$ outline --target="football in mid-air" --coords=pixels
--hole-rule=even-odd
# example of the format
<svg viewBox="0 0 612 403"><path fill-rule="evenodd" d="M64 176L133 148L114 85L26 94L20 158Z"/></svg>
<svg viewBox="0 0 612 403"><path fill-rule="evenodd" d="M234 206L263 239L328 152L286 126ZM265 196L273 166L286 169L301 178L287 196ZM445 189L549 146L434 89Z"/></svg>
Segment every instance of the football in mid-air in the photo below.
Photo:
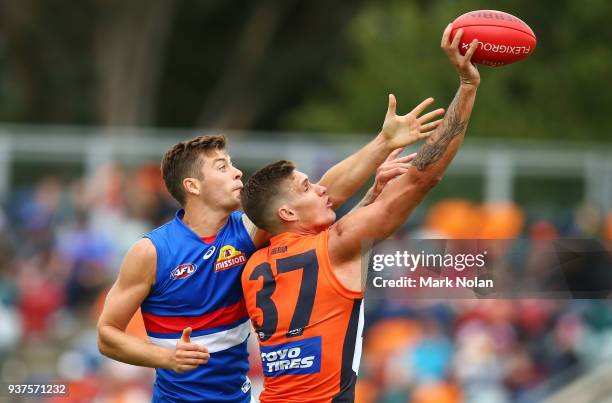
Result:
<svg viewBox="0 0 612 403"><path fill-rule="evenodd" d="M530 27L520 19L508 13L492 10L478 10L466 13L458 17L452 24L451 42L459 28L464 30L459 46L461 54L465 54L473 39L478 39L478 47L472 58L472 62L495 67L510 64L527 58L534 50L536 46L536 36Z"/></svg>

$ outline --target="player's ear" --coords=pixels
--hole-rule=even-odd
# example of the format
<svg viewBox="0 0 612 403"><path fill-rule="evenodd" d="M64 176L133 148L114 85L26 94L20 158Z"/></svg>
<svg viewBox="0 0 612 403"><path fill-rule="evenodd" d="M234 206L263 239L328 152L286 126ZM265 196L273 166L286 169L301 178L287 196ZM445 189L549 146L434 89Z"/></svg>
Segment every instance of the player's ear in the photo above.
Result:
<svg viewBox="0 0 612 403"><path fill-rule="evenodd" d="M286 205L281 205L277 210L278 217L279 217L282 222L293 222L297 220L297 216L293 210L291 209Z"/></svg>
<svg viewBox="0 0 612 403"><path fill-rule="evenodd" d="M200 195L201 189L201 183L198 179L194 178L188 178L190 177L183 179L182 183L184 188L187 193L195 195Z"/></svg>

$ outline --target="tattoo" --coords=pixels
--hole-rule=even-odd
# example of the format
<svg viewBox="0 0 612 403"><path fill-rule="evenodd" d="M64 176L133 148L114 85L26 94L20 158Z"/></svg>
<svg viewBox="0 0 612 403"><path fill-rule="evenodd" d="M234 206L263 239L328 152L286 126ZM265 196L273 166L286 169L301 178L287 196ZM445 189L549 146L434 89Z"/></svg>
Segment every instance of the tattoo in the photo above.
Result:
<svg viewBox="0 0 612 403"><path fill-rule="evenodd" d="M454 138L465 130L468 121L461 121L458 115L456 98L450 107L445 121L441 130L441 134L434 137L420 148L412 163L419 171L423 170L429 165L435 162L443 155L451 141Z"/></svg>

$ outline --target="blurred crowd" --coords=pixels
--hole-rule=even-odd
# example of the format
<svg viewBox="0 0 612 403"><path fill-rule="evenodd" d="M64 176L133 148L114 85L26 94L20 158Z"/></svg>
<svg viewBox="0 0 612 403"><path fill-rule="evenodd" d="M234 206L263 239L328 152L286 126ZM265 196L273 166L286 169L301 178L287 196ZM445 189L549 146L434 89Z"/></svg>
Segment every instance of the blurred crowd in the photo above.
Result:
<svg viewBox="0 0 612 403"><path fill-rule="evenodd" d="M530 290L543 297L536 299L474 299L479 293L464 289L444 290L445 295L461 298L443 301L430 298L432 290L391 288L370 289L366 297L366 322L361 370L358 385L358 402L403 403L456 403L460 402L483 403L538 402L562 386L603 364L612 362L612 310L610 276L612 249L612 211L605 215L594 207L586 204L566 212L554 220L544 219L511 203L480 204L458 199L446 199L431 206L418 222L411 221L392 238L379 244L374 253L408 250L419 253L409 246L411 239L488 239L487 267L496 279L496 288L518 284L523 288L515 296L529 295ZM545 261L555 255L544 248L560 238L595 239L589 246L589 258L576 265ZM571 299L578 289L593 286L594 281L598 299ZM420 276L421 266L415 271L395 270L391 278ZM554 299L555 282L561 275L565 298ZM607 258L596 260L593 245L598 245ZM455 241L445 245L451 250L458 245L461 253L462 242ZM584 246L584 242L576 241L568 245ZM446 276L442 271L432 277ZM518 243L522 250L512 250ZM473 242L462 243L470 248ZM506 239L519 239L511 243ZM420 247L428 247L421 241Z"/></svg>
<svg viewBox="0 0 612 403"><path fill-rule="evenodd" d="M79 178L67 183L53 176L42 178L31 187L19 188L12 193L0 212L0 366L2 380L25 382L69 382L71 401L82 401L121 402L149 401L154 371L121 364L102 357L97 350L95 324L107 291L117 274L122 258L133 242L172 216L177 207L164 189L158 167L154 165L128 170L116 164L100 168L93 178Z"/></svg>
<svg viewBox="0 0 612 403"><path fill-rule="evenodd" d="M451 302L417 300L402 305L394 301L375 301L369 308L363 355L358 392L359 402L410 403L436 402L441 403L469 402L480 403L537 402L553 391L602 364L612 360L612 304L608 301L584 300L455 300Z"/></svg>
<svg viewBox="0 0 612 403"><path fill-rule="evenodd" d="M65 182L53 176L44 177L31 186L15 189L0 210L0 381L23 383L68 382L72 401L121 402L149 401L154 374L152 370L121 364L102 357L97 350L95 324L107 291L115 278L123 255L134 241L172 216L177 206L165 190L156 164L127 169L118 165L102 167L93 177ZM524 402L554 386L558 379L570 379L603 361L612 359L612 304L604 301L507 300L403 301L384 296L367 303L365 338L358 397L361 402ZM512 204L482 206L462 200L444 200L428 209L426 214L410 220L405 230L417 237L438 236L452 238L505 238L553 239L561 237L612 239L612 212L602 212L587 204L577 207L555 220L540 219ZM251 366L254 384L261 384L261 369L253 342ZM138 314L130 325L132 334L146 337Z"/></svg>

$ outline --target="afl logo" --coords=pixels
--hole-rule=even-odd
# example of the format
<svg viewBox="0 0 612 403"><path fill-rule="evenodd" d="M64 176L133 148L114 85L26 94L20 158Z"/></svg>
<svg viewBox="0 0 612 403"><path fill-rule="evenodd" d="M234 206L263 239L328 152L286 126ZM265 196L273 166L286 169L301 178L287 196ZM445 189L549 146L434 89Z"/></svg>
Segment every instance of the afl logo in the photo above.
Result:
<svg viewBox="0 0 612 403"><path fill-rule="evenodd" d="M171 278L174 280L184 279L189 277L197 270L197 266L191 263L185 263L187 264L182 264L175 268L171 273Z"/></svg>

